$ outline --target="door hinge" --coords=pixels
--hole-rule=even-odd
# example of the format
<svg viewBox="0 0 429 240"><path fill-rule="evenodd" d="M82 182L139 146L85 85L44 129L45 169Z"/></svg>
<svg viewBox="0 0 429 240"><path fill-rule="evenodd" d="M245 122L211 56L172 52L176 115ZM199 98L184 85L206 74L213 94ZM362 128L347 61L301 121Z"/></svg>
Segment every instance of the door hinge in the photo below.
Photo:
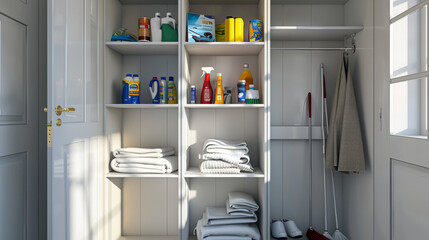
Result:
<svg viewBox="0 0 429 240"><path fill-rule="evenodd" d="M381 132L382 130L382 108L380 108L379 111L379 126Z"/></svg>
<svg viewBox="0 0 429 240"><path fill-rule="evenodd" d="M47 147L52 147L52 122L50 121L47 125Z"/></svg>

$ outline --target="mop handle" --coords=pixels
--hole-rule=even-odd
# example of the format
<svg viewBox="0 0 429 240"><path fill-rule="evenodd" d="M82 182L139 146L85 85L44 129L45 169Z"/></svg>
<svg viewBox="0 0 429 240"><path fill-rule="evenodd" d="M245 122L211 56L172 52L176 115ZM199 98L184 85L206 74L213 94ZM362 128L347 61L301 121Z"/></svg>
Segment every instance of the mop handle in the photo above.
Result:
<svg viewBox="0 0 429 240"><path fill-rule="evenodd" d="M336 230L340 229L339 228L338 219L337 211L336 196L335 186L334 177L334 173L332 169L331 170L331 177L333 192L334 211L335 215L336 226Z"/></svg>
<svg viewBox="0 0 429 240"><path fill-rule="evenodd" d="M325 163L326 159L325 154L325 139L324 118L324 100L326 97L326 93L324 81L324 66L322 63L320 69L321 79L320 77L321 83L321 87L322 95L321 93L322 107L321 115L322 119L321 129L322 131L322 142L323 146L322 147L323 161L322 165L323 173L323 185L324 193L323 191L324 197L324 229L326 233L328 230L327 208L327 204L326 183L326 176Z"/></svg>
<svg viewBox="0 0 429 240"><path fill-rule="evenodd" d="M310 188L309 197L309 224L311 229L312 227L312 124L311 115L312 117L311 108L311 92L309 92L308 95L308 108L309 124L308 135L309 141L309 145L310 165Z"/></svg>

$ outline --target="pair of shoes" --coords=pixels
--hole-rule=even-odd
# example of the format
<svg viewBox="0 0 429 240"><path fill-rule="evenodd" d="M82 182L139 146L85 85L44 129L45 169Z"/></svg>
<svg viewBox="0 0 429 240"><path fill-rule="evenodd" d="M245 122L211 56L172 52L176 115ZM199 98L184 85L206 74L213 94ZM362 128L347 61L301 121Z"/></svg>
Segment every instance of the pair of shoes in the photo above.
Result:
<svg viewBox="0 0 429 240"><path fill-rule="evenodd" d="M302 237L302 232L297 226L294 221L290 220L283 219L281 220L272 220L271 227L271 232L273 237L276 238L287 238L288 236L293 238L298 237Z"/></svg>

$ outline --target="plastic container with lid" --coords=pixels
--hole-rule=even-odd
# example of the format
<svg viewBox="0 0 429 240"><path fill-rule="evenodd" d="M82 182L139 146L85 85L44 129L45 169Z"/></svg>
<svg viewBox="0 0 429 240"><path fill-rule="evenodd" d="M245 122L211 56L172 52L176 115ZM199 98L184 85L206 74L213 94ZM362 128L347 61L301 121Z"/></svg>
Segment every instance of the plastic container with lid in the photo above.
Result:
<svg viewBox="0 0 429 240"><path fill-rule="evenodd" d="M235 35L234 28L235 22L233 17L231 16L227 16L225 22L225 42L234 42L235 40Z"/></svg>

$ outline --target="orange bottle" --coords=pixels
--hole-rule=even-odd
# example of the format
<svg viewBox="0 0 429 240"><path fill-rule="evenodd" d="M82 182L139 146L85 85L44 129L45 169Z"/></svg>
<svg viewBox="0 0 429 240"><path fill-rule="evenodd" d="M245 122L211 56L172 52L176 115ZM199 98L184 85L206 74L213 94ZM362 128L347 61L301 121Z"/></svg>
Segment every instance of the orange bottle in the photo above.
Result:
<svg viewBox="0 0 429 240"><path fill-rule="evenodd" d="M237 80L246 80L246 90L249 90L249 86L253 84L254 84L253 76L252 75L249 69L249 64L245 63L243 67L243 71L239 79Z"/></svg>
<svg viewBox="0 0 429 240"><path fill-rule="evenodd" d="M223 103L224 98L223 93L222 78L222 74L220 73L217 74L217 79L215 95L215 104L223 104L224 102Z"/></svg>

